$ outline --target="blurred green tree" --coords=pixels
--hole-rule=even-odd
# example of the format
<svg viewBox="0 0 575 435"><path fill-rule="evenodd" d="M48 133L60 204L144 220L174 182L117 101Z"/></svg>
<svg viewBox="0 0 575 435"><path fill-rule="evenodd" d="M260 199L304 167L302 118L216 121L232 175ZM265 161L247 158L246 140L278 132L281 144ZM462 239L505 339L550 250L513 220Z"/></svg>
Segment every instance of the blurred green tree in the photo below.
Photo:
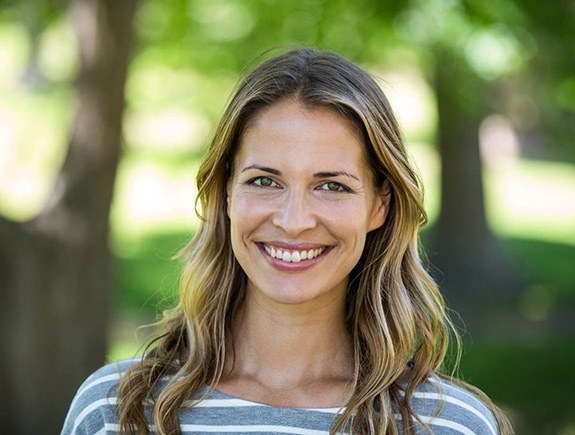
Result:
<svg viewBox="0 0 575 435"><path fill-rule="evenodd" d="M400 27L404 36L426 61L425 65L429 80L435 91L438 119L436 140L441 159L441 198L439 219L433 231L431 261L443 291L447 295L450 306L460 312L472 332L481 331L480 326L495 311L488 309L514 297L523 285L522 279L491 230L486 216L481 157L479 143L479 132L482 121L497 108L489 92L494 78L511 72L510 59L505 59L488 69L493 63L488 61L496 54L491 51L502 39L483 45L475 42L494 32L491 26L502 26L506 24L502 19L488 16L473 8L470 2L463 0L454 1L436 0L427 2L416 0L400 16ZM508 4L502 9L507 19L518 12L513 5Z"/></svg>
<svg viewBox="0 0 575 435"><path fill-rule="evenodd" d="M417 64L425 68L436 94L439 116L437 139L442 161L442 204L435 249L441 255L431 258L444 273L443 283L452 296L467 302L480 299L486 294L505 294L519 284L486 221L477 129L486 115L495 111L506 114L527 142L546 134L546 142L559 144L554 154L575 156L573 143L575 103L575 45L565 42L575 40L573 21L575 7L572 1L551 2L506 0L392 0L383 2L375 0L304 0L296 2L268 0L147 0L139 16L137 61L193 70L209 76L225 70L237 75L249 60L270 47L297 44L333 50L361 63L395 65L399 47L418 54ZM0 329L7 350L0 357L0 386L10 400L0 410L1 426L11 433L51 433L72 392L85 374L104 360L111 262L108 247L108 214L119 153L123 95L136 0L70 0L79 40L81 68L77 84L78 110L66 158L53 193L39 216L23 225L0 218L0 285L6 295L0 314ZM48 19L63 11L65 0L22 0L20 6L32 41L28 75L34 83L40 76L34 48ZM526 124L521 110L512 100L517 87L535 103L538 121ZM203 108L214 118L219 114L211 107ZM38 410L31 419L29 409Z"/></svg>
<svg viewBox="0 0 575 435"><path fill-rule="evenodd" d="M489 309L499 305L510 306L524 283L516 267L503 250L490 229L486 218L479 139L479 127L488 115L495 113L505 116L513 126L526 154L533 148L537 149L540 157L548 158L553 156L574 157L572 136L575 123L573 117L575 56L573 44L564 44L575 38L572 22L575 17L575 5L571 2L548 3L532 1L498 1L487 3L475 0L412 0L399 17L401 33L426 62L430 82L434 86L438 112L437 142L441 160L441 198L440 215L434 233L432 262L440 271L440 282L451 303L467 321L482 323L497 310ZM514 315L507 309L505 316ZM473 324L469 329L479 331Z"/></svg>
<svg viewBox="0 0 575 435"><path fill-rule="evenodd" d="M86 375L104 361L106 353L108 297L112 284L112 264L108 243L109 229L108 218L115 176L119 158L125 83L133 37L132 24L138 0L71 0L69 9L78 39L80 66L76 84L77 108L69 142L68 152L54 188L41 213L29 222L17 223L0 217L0 286L3 292L3 302L0 306L0 336L4 347L0 357L0 387L6 400L0 408L0 426L5 433L16 434L58 433L73 393Z"/></svg>

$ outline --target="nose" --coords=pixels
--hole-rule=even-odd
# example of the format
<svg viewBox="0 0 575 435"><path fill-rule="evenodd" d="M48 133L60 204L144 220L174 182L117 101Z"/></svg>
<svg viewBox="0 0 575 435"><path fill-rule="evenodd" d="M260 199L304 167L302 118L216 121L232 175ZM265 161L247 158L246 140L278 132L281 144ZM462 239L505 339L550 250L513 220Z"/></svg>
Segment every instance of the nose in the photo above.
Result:
<svg viewBox="0 0 575 435"><path fill-rule="evenodd" d="M284 201L279 205L278 210L274 214L272 220L273 225L283 230L289 236L296 236L307 230L315 228L317 224L315 213L309 197L302 191L298 190L291 190L283 199Z"/></svg>

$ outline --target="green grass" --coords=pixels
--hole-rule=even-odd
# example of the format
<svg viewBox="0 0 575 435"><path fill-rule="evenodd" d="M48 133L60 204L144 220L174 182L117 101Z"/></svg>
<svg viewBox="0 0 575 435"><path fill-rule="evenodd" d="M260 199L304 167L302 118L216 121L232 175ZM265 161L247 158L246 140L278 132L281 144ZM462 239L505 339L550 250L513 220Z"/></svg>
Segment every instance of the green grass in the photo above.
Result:
<svg viewBox="0 0 575 435"><path fill-rule="evenodd" d="M494 401L511 415L517 433L526 435L545 434L559 434L575 426L575 394L575 372L573 368L575 364L575 340L560 342L548 337L548 340L528 344L479 342L468 345L461 366L461 372L465 380L479 387L489 395Z"/></svg>
<svg viewBox="0 0 575 435"><path fill-rule="evenodd" d="M571 244L552 243L536 240L513 238L505 241L508 250L530 282L539 284L549 289L558 304L567 303L575 307L575 246Z"/></svg>

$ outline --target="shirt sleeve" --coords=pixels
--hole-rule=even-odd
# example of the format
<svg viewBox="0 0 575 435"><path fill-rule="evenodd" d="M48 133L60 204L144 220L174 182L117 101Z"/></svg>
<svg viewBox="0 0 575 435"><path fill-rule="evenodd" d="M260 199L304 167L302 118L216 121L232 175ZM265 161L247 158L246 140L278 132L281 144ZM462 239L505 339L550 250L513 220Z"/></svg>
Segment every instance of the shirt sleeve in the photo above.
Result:
<svg viewBox="0 0 575 435"><path fill-rule="evenodd" d="M484 402L472 393L459 386L440 378L431 378L430 380L414 392L412 403L414 410L421 422L431 428L434 434L450 434L455 433L469 435L498 435L499 431L497 423L492 411L486 406Z"/></svg>
<svg viewBox="0 0 575 435"><path fill-rule="evenodd" d="M104 435L108 433L116 433L119 428L118 422L117 395L118 388L121 378L131 363L137 360L131 360L107 365L99 369L86 379L78 390L69 409L60 435Z"/></svg>

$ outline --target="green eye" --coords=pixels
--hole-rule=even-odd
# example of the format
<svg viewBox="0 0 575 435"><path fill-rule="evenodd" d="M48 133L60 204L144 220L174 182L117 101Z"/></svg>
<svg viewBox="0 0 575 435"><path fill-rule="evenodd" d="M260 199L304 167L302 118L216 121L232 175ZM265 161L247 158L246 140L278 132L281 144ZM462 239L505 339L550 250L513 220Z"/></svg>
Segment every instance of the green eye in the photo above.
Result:
<svg viewBox="0 0 575 435"><path fill-rule="evenodd" d="M325 190L331 191L334 192L343 191L345 190L341 184L336 182L329 182L324 185Z"/></svg>
<svg viewBox="0 0 575 435"><path fill-rule="evenodd" d="M274 181L271 178L267 177L259 177L253 180L253 184L264 187L271 187L274 185Z"/></svg>

